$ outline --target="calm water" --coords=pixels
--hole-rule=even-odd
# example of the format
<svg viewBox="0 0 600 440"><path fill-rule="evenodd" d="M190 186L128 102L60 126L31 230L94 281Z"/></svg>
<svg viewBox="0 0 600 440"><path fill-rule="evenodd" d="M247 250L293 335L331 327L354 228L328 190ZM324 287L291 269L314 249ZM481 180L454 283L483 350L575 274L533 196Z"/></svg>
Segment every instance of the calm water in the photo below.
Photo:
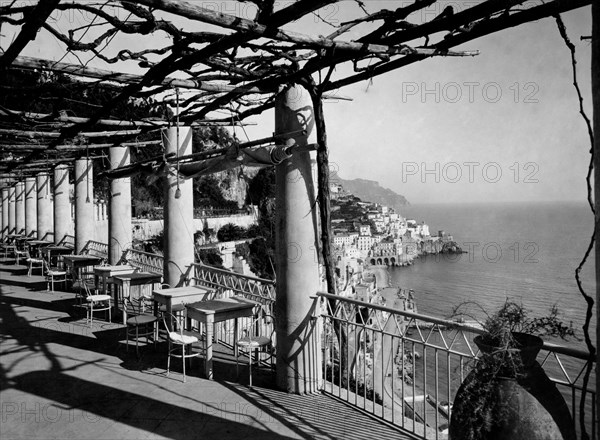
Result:
<svg viewBox="0 0 600 440"><path fill-rule="evenodd" d="M403 287L415 289L419 313L438 316L448 316L457 303L473 300L492 311L508 298L520 301L534 312L545 314L554 303L558 305L564 320L571 321L579 328L583 324L586 305L577 288L574 273L587 248L593 229L593 215L585 203L547 203L434 204L409 206L401 211L403 216L428 223L432 234L440 228L453 235L455 241L470 253L457 256L430 256L416 260L413 266L390 269L392 282ZM595 296L593 252L582 272L583 285L588 294Z"/></svg>

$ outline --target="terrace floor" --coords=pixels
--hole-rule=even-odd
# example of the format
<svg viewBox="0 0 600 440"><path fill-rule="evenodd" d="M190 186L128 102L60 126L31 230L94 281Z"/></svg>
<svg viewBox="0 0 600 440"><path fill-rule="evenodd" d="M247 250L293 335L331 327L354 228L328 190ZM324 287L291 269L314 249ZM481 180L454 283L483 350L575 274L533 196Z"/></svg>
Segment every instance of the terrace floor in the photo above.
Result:
<svg viewBox="0 0 600 440"><path fill-rule="evenodd" d="M254 370L255 387L247 388L247 366L242 367L238 381L234 359L224 348L215 354L215 382L202 378L202 359L193 359L186 383L181 382L181 364L175 359L171 375L166 377L166 343L144 348L138 361L133 349L126 353L124 325L98 320L91 329L75 305L74 293L58 291L47 293L45 279L40 276L27 277L25 268L0 259L0 435L1 439L188 439L192 438L247 439L362 439L375 437L381 439L409 439L409 435L342 402L321 394L307 396L293 395L278 391L273 387L274 377L270 369Z"/></svg>

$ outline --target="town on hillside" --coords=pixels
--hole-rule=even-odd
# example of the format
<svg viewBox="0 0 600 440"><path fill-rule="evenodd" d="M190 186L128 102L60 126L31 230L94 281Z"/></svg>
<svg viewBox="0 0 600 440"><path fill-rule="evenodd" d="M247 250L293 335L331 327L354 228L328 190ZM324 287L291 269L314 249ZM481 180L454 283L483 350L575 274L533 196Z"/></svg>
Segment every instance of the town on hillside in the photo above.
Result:
<svg viewBox="0 0 600 440"><path fill-rule="evenodd" d="M360 265L369 266L408 266L418 255L463 252L453 241L453 237L440 230L435 235L431 235L428 225L423 222L419 223L413 219L407 219L390 207L376 203L363 201L344 189L341 184L335 183L330 186L332 221L332 252L341 272L349 270L356 271Z"/></svg>

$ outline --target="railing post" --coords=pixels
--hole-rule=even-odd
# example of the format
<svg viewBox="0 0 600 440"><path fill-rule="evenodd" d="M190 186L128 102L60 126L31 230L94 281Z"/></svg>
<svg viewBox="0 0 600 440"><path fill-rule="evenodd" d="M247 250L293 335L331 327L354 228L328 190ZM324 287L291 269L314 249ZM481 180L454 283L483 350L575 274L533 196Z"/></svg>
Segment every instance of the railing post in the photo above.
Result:
<svg viewBox="0 0 600 440"><path fill-rule="evenodd" d="M115 265L120 259L124 251L131 246L132 240L132 228L131 215L132 211L131 194L131 178L126 178L112 179L110 184L109 225L109 263ZM130 164L130 153L128 147L116 146L109 149L111 169L115 169Z"/></svg>
<svg viewBox="0 0 600 440"><path fill-rule="evenodd" d="M277 387L293 393L312 393L318 391L322 366L315 369L315 347L310 345L316 330L312 317L313 303L310 297L318 291L320 282L318 263L314 250L318 248L318 223L315 205L315 188L313 182L313 171L314 159L311 152L296 152L276 166L276 271L277 275L275 312L277 329ZM285 141L287 145L305 146L315 142L314 116L310 96L304 88L297 85L289 88L277 98L275 109L275 134L306 131Z"/></svg>

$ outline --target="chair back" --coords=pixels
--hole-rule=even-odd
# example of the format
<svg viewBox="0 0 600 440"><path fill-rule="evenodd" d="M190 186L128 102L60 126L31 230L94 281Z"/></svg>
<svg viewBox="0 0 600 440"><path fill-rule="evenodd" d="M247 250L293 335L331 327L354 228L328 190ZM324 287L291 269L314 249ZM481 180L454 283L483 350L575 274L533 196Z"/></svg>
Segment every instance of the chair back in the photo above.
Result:
<svg viewBox="0 0 600 440"><path fill-rule="evenodd" d="M241 336L247 337L251 340L254 338L266 337L273 342L274 340L273 336L276 330L275 319L273 315L264 312L264 311L261 307L258 312L253 317L250 328L243 329L244 334Z"/></svg>
<svg viewBox="0 0 600 440"><path fill-rule="evenodd" d="M162 314L162 318L163 324L165 329L169 329L167 322L168 319L174 325L170 328L175 328L178 330L171 330L172 333L173 331L179 334L182 338L185 326L185 322L186 318L185 315L177 315L165 311Z"/></svg>
<svg viewBox="0 0 600 440"><path fill-rule="evenodd" d="M148 306L143 296L139 297L124 297L122 300L123 309L124 309L129 317L129 315L136 316L146 314L152 314L153 308Z"/></svg>

